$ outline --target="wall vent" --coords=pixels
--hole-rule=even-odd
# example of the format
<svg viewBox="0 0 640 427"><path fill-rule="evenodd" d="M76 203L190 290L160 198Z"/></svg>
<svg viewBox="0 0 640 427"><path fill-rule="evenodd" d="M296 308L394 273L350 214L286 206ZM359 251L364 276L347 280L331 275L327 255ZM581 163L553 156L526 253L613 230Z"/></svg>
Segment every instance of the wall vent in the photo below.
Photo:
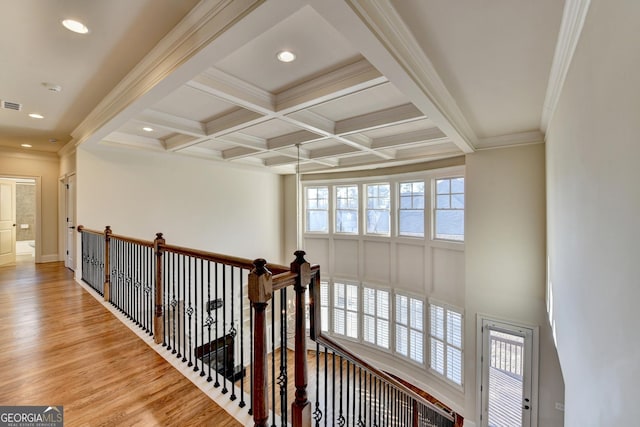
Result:
<svg viewBox="0 0 640 427"><path fill-rule="evenodd" d="M21 111L22 107L23 106L19 103L8 101L4 100L0 101L0 108L5 109L17 111Z"/></svg>

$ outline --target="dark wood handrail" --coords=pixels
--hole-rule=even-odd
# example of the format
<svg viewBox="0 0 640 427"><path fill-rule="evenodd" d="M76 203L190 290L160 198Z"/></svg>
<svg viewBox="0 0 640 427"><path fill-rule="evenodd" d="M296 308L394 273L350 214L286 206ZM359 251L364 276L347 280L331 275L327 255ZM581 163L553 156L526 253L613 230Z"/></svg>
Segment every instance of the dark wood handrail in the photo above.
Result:
<svg viewBox="0 0 640 427"><path fill-rule="evenodd" d="M320 305L315 303L320 301L320 280L317 275L312 282L315 282L311 289L309 309L311 322L310 327L310 335L311 339L324 346L338 353L345 359L356 365L362 366L364 368L425 406L429 407L457 425L461 417L445 405L441 403L436 403L429 399L425 398L422 394L411 388L391 375L373 366L331 338L323 334L321 328L321 316Z"/></svg>
<svg viewBox="0 0 640 427"><path fill-rule="evenodd" d="M334 351L344 358L356 365L361 366L389 384L423 404L435 410L448 419L454 422L454 413L449 408L443 407L432 402L411 388L407 387L403 382L399 381L389 374L373 366L344 347L330 338L321 335L316 337L315 341Z"/></svg>
<svg viewBox="0 0 640 427"><path fill-rule="evenodd" d="M209 261L221 263L245 269L250 270L254 267L254 260L246 258L232 256L174 245L166 244L159 244L159 250L195 257ZM142 239L133 238L115 234L111 234L111 238L148 247L154 247L154 241L150 241ZM284 265L268 263L266 267L276 275L285 274L289 272L289 267ZM77 232L83 232L104 235L105 232L86 228L82 225L77 225Z"/></svg>

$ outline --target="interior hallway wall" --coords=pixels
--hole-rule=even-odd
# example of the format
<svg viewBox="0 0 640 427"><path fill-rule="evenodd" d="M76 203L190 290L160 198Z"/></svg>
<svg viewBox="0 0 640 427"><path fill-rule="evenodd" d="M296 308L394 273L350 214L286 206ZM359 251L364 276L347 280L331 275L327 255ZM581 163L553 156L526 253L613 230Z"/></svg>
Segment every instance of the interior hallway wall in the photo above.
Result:
<svg viewBox="0 0 640 427"><path fill-rule="evenodd" d="M545 229L545 151L543 143L525 146L479 151L466 157L465 253L466 257L466 291L465 354L466 408L476 413L479 388L477 381L477 315L482 314L497 318L539 327L540 348L538 410L539 426L558 427L563 425L563 412L556 409L555 404L564 402L564 383L546 312L545 299Z"/></svg>
<svg viewBox="0 0 640 427"><path fill-rule="evenodd" d="M92 229L103 230L106 225L110 225L114 233L152 241L157 232L163 232L167 243L252 259L260 257L276 263L291 262L282 258L283 222L282 180L279 175L221 162L192 158L184 156L124 149L105 148L88 150L80 147L77 152L77 223Z"/></svg>
<svg viewBox="0 0 640 427"><path fill-rule="evenodd" d="M41 231L36 254L36 262L51 262L58 261L58 186L59 160L55 153L33 152L27 152L23 150L14 150L2 147L0 151L0 175L22 177L40 177L40 211L36 214L40 216L41 226Z"/></svg>
<svg viewBox="0 0 640 427"><path fill-rule="evenodd" d="M640 336L638 306L640 299L640 265L638 258L640 195L639 143L640 127L640 53L637 42L640 2L620 0L592 0L582 33L547 136L547 167L549 283L553 292L553 316L556 328L559 355L567 386L566 426L574 427L639 425L640 407L637 402L640 377Z"/></svg>

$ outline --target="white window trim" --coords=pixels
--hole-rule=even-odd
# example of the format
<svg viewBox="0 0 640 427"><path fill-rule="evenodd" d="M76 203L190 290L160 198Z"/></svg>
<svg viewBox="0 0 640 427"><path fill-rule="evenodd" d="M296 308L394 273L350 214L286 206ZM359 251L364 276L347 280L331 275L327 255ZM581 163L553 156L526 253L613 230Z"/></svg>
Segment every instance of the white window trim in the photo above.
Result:
<svg viewBox="0 0 640 427"><path fill-rule="evenodd" d="M431 215L427 209L430 209L430 189L429 183L430 177L422 177L411 179L410 178L397 180L394 185L396 193L395 198L395 209L396 237L400 239L426 240L429 235L428 219ZM415 183L421 181L424 185L423 201L424 205L422 209L423 215L423 232L422 236L417 235L413 236L400 233L400 212L403 210L410 210L408 209L401 209L401 205L400 198L401 200L400 184Z"/></svg>
<svg viewBox="0 0 640 427"><path fill-rule="evenodd" d="M303 211L302 215L304 224L303 225L303 232L307 234L323 236L327 236L331 232L331 228L332 220L331 222L332 203L331 196L332 186L328 184L317 184L315 185L308 185L304 186L302 190L303 196ZM308 230L308 222L307 218L308 206L307 190L310 188L327 188L328 193L327 204L327 231L312 231ZM313 209L319 211L321 209Z"/></svg>
<svg viewBox="0 0 640 427"><path fill-rule="evenodd" d="M392 353L393 351L395 341L394 339L395 335L391 328L395 323L393 316L394 312L392 306L395 302L394 294L390 288L386 287L378 286L367 283L361 284L360 297L360 322L361 326L360 333L361 337L360 341L364 345L374 348L378 351L385 353ZM387 292L389 300L388 317L387 321L388 323L388 343L389 347L385 348L377 344L378 339L377 332L377 322L378 318L377 313L377 292L379 291ZM374 317L376 328L375 330L376 342L372 343L365 340L364 335L364 317L369 315L364 312L364 288L375 290L375 313Z"/></svg>
<svg viewBox="0 0 640 427"><path fill-rule="evenodd" d="M351 280L345 280L337 278L329 281L329 310L330 314L329 331L329 335L337 338L360 343L362 342L362 327L361 323L362 307L362 303L361 288L360 284ZM347 286L354 286L357 290L357 309L356 313L357 331L357 337L352 337L348 336L346 331L347 319L347 312L354 312L347 309L346 294L347 296ZM344 334L336 333L334 328L335 322L335 287L336 283L345 285L345 309L339 308L337 310L344 310L345 332Z"/></svg>
<svg viewBox="0 0 640 427"><path fill-rule="evenodd" d="M362 196L362 184L355 182L350 183L345 183L335 184L331 186L333 194L333 207L332 211L333 223L333 234L344 236L358 236L362 235ZM347 209L338 207L338 198L337 191L338 187L356 187L358 193L356 199L357 205L357 209ZM355 211L356 215L356 221L357 223L355 232L337 231L337 214L339 210L342 211Z"/></svg>
<svg viewBox="0 0 640 427"><path fill-rule="evenodd" d="M362 202L363 218L363 234L369 236L390 237L392 232L392 211L394 191L394 184L388 180L383 180L381 181L371 182L363 184L362 191L363 198ZM389 208L386 210L389 216L388 233L378 233L368 232L369 223L368 222L368 215L369 211L368 202L369 198L368 193L368 186L380 186L386 184L389 188ZM385 209L371 208L372 210L381 211Z"/></svg>
<svg viewBox="0 0 640 427"><path fill-rule="evenodd" d="M436 237L436 220L437 202L436 204L437 194L436 181L440 179L448 179L463 178L465 182L464 194L465 198L464 208L462 210L466 221L467 200L466 199L466 178L463 170L461 173L444 173L431 176L429 204L430 231L431 241L437 244L437 246L446 245L443 247L456 247L460 245L464 245L466 238L466 226L465 229L462 240L458 240L439 238Z"/></svg>
<svg viewBox="0 0 640 427"><path fill-rule="evenodd" d="M426 334L429 360L427 366L428 371L438 378L439 378L458 390L464 391L465 380L465 349L464 345L465 337L465 314L464 309L434 298L429 298L427 302L428 304L428 330ZM458 384L446 376L446 372L448 364L447 357L447 347L451 345L446 341L447 330L446 311L452 311L462 315L462 319L461 328L462 326L461 335L462 339L460 348L461 354L461 384ZM445 374L443 375L431 367L431 341L432 337L431 332L431 305L436 305L445 309L444 324L444 339L434 338L443 342L445 346L444 351L445 362L444 366Z"/></svg>
<svg viewBox="0 0 640 427"><path fill-rule="evenodd" d="M393 341L393 353L405 361L422 368L427 368L430 356L429 352L430 349L427 345L427 341L428 337L427 333L428 321L428 303L425 297L408 292L400 291L394 291L392 305L393 303L393 331L392 335ZM422 343L423 361L419 362L413 359L409 356L410 342L410 333L411 329L410 322L410 317L408 317L408 330L407 343L408 355L403 355L396 350L396 331L397 319L396 315L397 299L398 296L402 296L408 298L408 303L412 299L421 301L423 305L422 322L423 329L422 332ZM411 316L409 312L407 316Z"/></svg>

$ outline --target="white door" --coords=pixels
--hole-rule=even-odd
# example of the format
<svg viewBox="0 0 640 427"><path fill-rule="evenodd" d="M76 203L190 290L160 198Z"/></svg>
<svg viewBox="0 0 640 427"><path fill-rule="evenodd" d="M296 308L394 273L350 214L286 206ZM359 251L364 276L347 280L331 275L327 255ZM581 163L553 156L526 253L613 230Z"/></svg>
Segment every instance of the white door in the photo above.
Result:
<svg viewBox="0 0 640 427"><path fill-rule="evenodd" d="M70 175L67 179L67 183L65 188L66 210L66 238L65 249L66 253L65 258L65 266L71 270L75 270L75 252L76 254L75 245L76 240L75 225L75 209L76 175Z"/></svg>
<svg viewBox="0 0 640 427"><path fill-rule="evenodd" d="M16 190L15 181L0 179L0 265L10 264L16 262L16 211L15 207L16 201Z"/></svg>
<svg viewBox="0 0 640 427"><path fill-rule="evenodd" d="M482 319L482 372L481 395L482 403L481 426L486 427L529 427L533 425L536 418L534 401L533 384L533 376L537 373L533 372L534 333L533 329L487 319Z"/></svg>

